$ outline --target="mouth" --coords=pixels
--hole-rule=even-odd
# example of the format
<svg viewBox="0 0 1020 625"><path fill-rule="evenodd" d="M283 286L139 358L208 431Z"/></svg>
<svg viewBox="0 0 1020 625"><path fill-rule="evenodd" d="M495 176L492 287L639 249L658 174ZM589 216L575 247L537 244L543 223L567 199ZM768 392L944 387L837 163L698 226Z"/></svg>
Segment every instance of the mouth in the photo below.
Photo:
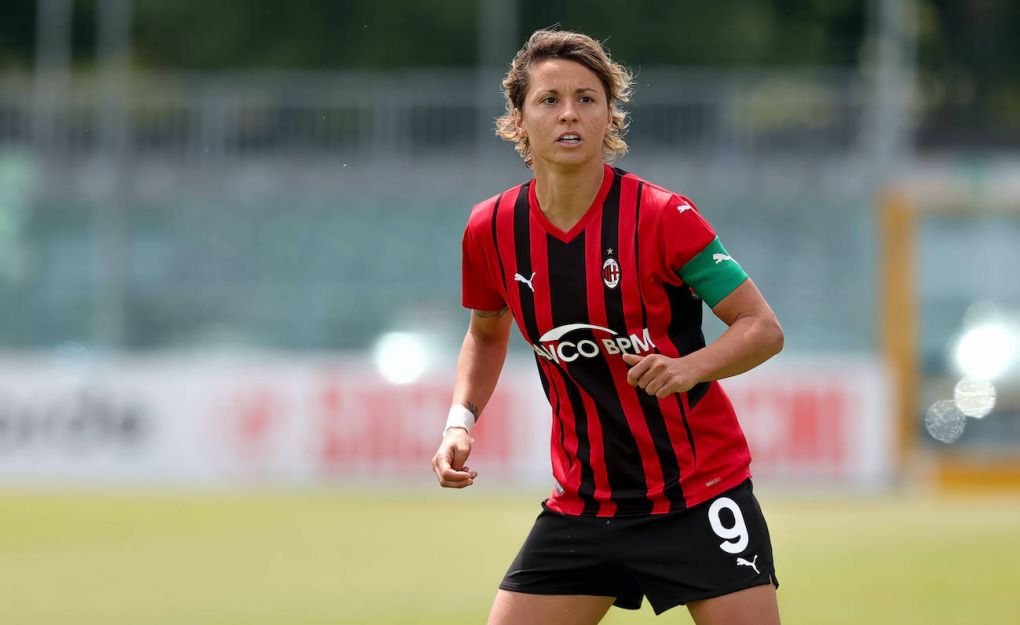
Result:
<svg viewBox="0 0 1020 625"><path fill-rule="evenodd" d="M568 146L573 146L578 145L583 141L578 133L568 132L559 136L556 141L557 144Z"/></svg>

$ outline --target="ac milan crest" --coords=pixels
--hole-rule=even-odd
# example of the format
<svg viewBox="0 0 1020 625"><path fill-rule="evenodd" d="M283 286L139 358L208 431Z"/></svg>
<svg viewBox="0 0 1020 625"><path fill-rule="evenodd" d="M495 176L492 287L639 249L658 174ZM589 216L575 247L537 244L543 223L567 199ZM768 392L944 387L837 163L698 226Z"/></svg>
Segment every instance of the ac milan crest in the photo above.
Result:
<svg viewBox="0 0 1020 625"><path fill-rule="evenodd" d="M616 260L610 257L605 260L602 267L602 278L605 285L610 289L614 288L619 284L621 272L620 267Z"/></svg>

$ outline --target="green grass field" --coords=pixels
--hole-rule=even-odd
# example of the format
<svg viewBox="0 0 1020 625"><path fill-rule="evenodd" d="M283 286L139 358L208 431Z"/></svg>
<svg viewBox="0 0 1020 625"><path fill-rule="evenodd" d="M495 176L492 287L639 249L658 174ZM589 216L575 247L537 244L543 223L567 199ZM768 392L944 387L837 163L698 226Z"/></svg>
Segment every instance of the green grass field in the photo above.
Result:
<svg viewBox="0 0 1020 625"><path fill-rule="evenodd" d="M0 623L12 625L181 624L267 624L450 625L483 623L496 585L538 511L538 496L495 496L476 485L473 492L430 492L407 495L334 492L229 495L0 492ZM923 497L906 495L877 498L807 499L759 493L771 526L781 581L780 600L785 624L1017 625L1020 616L1020 496ZM612 610L604 623L691 623L682 607L656 619L646 605L640 612Z"/></svg>

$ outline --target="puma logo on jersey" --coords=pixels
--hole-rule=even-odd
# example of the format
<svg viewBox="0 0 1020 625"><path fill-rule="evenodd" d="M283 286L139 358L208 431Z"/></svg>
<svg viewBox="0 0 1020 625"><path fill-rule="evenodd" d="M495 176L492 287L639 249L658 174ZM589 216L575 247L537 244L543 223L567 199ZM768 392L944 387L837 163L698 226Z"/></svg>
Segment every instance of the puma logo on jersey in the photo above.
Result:
<svg viewBox="0 0 1020 625"><path fill-rule="evenodd" d="M692 210L694 208L688 203L684 202L676 207L679 213L682 213L688 210Z"/></svg>
<svg viewBox="0 0 1020 625"><path fill-rule="evenodd" d="M514 280L525 284L531 289L534 294L535 291L532 282L537 272L533 272L530 278L524 278L520 273L515 273Z"/></svg>
<svg viewBox="0 0 1020 625"><path fill-rule="evenodd" d="M716 264L720 264L722 262L727 260L732 261L732 257L724 254L716 253L712 257Z"/></svg>
<svg viewBox="0 0 1020 625"><path fill-rule="evenodd" d="M758 555L755 555L752 561L747 561L746 559L739 557L737 558L736 562L738 566L748 566L754 569L757 575L760 573L756 566L756 562Z"/></svg>

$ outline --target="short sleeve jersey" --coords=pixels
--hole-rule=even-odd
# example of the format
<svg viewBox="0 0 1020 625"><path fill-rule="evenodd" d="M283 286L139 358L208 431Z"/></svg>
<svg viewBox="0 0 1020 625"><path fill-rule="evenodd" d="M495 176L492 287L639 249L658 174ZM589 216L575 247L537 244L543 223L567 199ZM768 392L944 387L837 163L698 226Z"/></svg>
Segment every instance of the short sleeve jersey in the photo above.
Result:
<svg viewBox="0 0 1020 625"><path fill-rule="evenodd" d="M512 188L473 207L463 239L462 304L479 311L510 310L522 335L534 352L541 382L552 409L551 456L555 487L545 505L564 514L607 517L665 513L693 506L741 483L749 474L750 453L732 406L718 382L701 383L686 392L659 399L629 384L623 354L682 356L705 347L702 325L703 302L714 307L748 278L741 266L730 256L691 200L622 170L605 166L604 181L590 209L568 233L548 221L538 205L533 180Z"/></svg>

